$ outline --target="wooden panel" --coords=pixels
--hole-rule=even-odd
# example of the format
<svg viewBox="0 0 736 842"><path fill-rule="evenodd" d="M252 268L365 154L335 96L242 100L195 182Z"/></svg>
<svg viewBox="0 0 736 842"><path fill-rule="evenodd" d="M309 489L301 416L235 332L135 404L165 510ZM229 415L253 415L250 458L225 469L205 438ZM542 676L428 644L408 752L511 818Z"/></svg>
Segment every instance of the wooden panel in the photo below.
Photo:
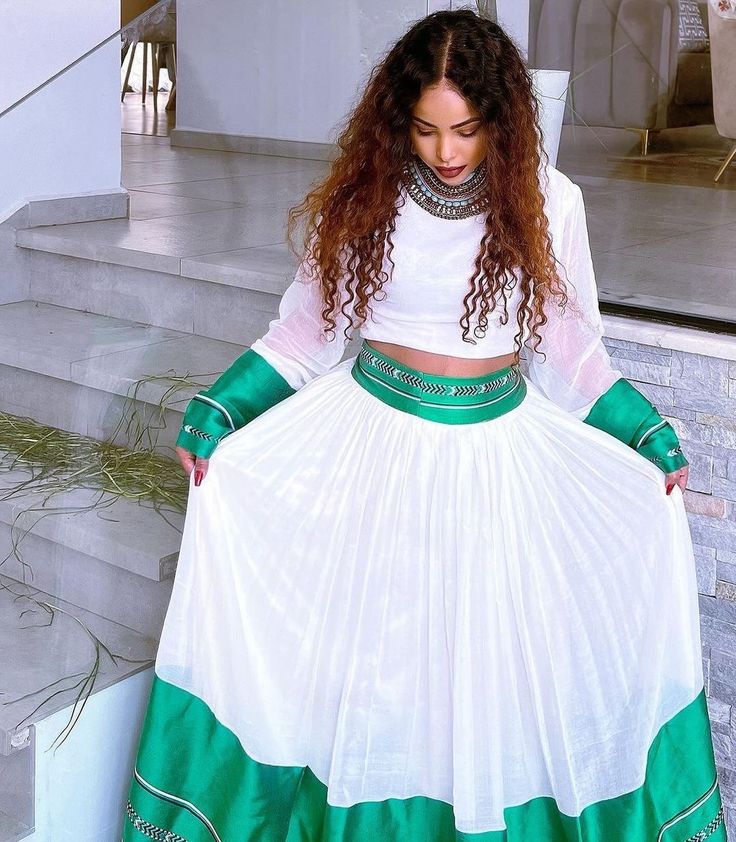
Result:
<svg viewBox="0 0 736 842"><path fill-rule="evenodd" d="M158 0L121 0L121 26L125 26L132 20L153 6Z"/></svg>

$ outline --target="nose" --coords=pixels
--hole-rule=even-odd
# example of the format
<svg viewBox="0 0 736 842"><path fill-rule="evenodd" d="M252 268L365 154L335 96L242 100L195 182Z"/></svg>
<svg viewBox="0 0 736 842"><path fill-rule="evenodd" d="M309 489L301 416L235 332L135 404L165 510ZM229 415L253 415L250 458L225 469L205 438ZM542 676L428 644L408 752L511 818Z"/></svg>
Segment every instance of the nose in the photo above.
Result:
<svg viewBox="0 0 736 842"><path fill-rule="evenodd" d="M438 159L442 165L449 165L454 159L455 154L454 147L454 139L450 136L438 135L436 153Z"/></svg>

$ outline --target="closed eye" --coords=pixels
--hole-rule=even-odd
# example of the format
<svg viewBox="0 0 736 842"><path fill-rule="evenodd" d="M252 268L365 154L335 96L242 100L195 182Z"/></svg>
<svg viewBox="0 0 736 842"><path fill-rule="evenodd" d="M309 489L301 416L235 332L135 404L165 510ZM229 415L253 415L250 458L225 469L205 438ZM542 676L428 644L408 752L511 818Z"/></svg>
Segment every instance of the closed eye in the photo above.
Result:
<svg viewBox="0 0 736 842"><path fill-rule="evenodd" d="M468 133L459 132L458 134L462 137L468 138L473 136L477 134L478 128ZM417 129L417 133L421 136L428 136L433 133L430 131L424 131Z"/></svg>

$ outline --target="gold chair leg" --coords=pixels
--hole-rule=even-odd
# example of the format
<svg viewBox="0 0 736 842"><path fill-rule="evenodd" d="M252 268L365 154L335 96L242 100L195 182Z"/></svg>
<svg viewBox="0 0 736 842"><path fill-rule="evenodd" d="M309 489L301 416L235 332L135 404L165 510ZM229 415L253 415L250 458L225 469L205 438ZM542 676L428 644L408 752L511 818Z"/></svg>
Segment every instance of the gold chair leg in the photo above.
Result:
<svg viewBox="0 0 736 842"><path fill-rule="evenodd" d="M635 132L640 135L641 146L640 147L640 153L642 157L646 157L648 153L650 141L652 137L658 130L654 129L646 129L631 127L626 127L627 130Z"/></svg>
<svg viewBox="0 0 736 842"><path fill-rule="evenodd" d="M142 76L142 97L141 101L143 106L145 106L147 90L148 53L148 43L144 41L143 44L143 53Z"/></svg>
<svg viewBox="0 0 736 842"><path fill-rule="evenodd" d="M727 168L736 156L736 143L733 147L724 161L714 179L713 181L717 183Z"/></svg>
<svg viewBox="0 0 736 842"><path fill-rule="evenodd" d="M158 97L159 75L160 69L159 65L160 59L160 47L158 43L152 43L151 46L153 90L153 103L154 111L157 111L158 107Z"/></svg>

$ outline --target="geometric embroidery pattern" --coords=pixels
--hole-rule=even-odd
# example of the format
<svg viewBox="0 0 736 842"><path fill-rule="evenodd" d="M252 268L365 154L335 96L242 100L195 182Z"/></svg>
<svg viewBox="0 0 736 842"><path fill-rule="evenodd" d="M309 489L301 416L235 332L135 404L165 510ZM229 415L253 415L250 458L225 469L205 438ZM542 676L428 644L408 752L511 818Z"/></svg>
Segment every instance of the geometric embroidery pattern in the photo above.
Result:
<svg viewBox="0 0 736 842"><path fill-rule="evenodd" d="M518 370L515 366L506 374L500 378L486 383L467 385L450 385L428 382L417 376L396 367L371 353L364 345L358 355L360 360L393 379L406 384L425 394L436 396L457 396L468 397L484 395L496 391L510 382L518 380L520 375Z"/></svg>
<svg viewBox="0 0 736 842"><path fill-rule="evenodd" d="M126 807L127 816L134 828L149 838L158 842L188 842L185 837L157 826L143 819L134 809L130 801L128 801Z"/></svg>
<svg viewBox="0 0 736 842"><path fill-rule="evenodd" d="M204 440L211 441L216 441L216 438L212 435L188 424L183 424L182 427L183 430L188 433Z"/></svg>
<svg viewBox="0 0 736 842"><path fill-rule="evenodd" d="M702 842L712 835L724 821L724 811L722 806L716 815L704 828L688 838L685 842Z"/></svg>
<svg viewBox="0 0 736 842"><path fill-rule="evenodd" d="M658 456L646 457L651 461L656 463L662 461L666 457L670 457L675 456L682 453L681 447L679 445L675 447L668 450L664 456Z"/></svg>

